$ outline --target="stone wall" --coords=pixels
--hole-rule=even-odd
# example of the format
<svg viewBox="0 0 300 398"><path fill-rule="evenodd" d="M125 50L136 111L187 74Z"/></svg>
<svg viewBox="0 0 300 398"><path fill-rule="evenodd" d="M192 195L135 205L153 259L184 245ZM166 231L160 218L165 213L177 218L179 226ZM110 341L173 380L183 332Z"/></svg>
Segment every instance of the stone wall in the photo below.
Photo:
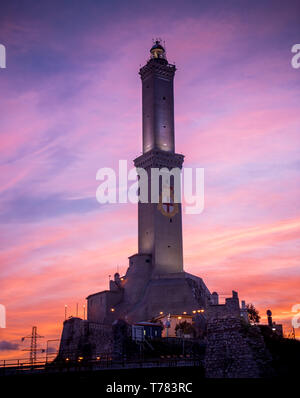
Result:
<svg viewBox="0 0 300 398"><path fill-rule="evenodd" d="M103 323L110 324L112 323L115 317L111 310L113 308L122 301L123 297L123 289L118 289L120 290L105 291L90 295L87 298L88 307L87 308L87 316L89 322L103 324Z"/></svg>
<svg viewBox="0 0 300 398"><path fill-rule="evenodd" d="M218 301L217 297L217 293L214 292L215 297L212 298L212 302L208 307L206 313L208 319L220 318L229 317L233 317L240 318L241 312L238 295L236 291L232 291L232 297L226 298L225 300L225 304L219 304Z"/></svg>
<svg viewBox="0 0 300 398"><path fill-rule="evenodd" d="M207 329L207 345L204 363L206 371L206 377L211 378L255 378L264 377L271 374L271 357L265 346L263 338L258 328L254 326L247 326L242 320L235 317L213 318L208 322Z"/></svg>
<svg viewBox="0 0 300 398"><path fill-rule="evenodd" d="M65 321L62 334L59 351L59 359L69 358L71 360L76 359L80 356L84 357L95 357L98 355L111 353L113 348L112 327L107 325L103 325L90 322L74 317Z"/></svg>

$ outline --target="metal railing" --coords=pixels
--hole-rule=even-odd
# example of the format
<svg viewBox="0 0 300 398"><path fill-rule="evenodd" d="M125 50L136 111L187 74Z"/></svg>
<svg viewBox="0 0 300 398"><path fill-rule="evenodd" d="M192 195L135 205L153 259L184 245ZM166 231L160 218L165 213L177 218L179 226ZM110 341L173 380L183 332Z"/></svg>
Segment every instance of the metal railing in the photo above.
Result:
<svg viewBox="0 0 300 398"><path fill-rule="evenodd" d="M182 355L173 355L161 356L160 358L138 359L134 359L130 360L126 359L116 360L107 354L101 355L91 358L78 357L77 359L66 358L54 361L56 354L54 354L55 356L52 361L40 360L39 359L33 364L27 359L1 360L0 365L0 376L31 373L48 373L67 372L90 371L104 369L121 369L159 367L174 367L197 366L201 365L201 360L197 357L189 355L184 356Z"/></svg>
<svg viewBox="0 0 300 398"><path fill-rule="evenodd" d="M14 359L0 359L0 368L18 367L22 368L22 367L38 365L40 366L41 364L45 365L51 363L56 357L58 353L53 353L49 354L49 352L46 357L38 357L34 362L28 358Z"/></svg>

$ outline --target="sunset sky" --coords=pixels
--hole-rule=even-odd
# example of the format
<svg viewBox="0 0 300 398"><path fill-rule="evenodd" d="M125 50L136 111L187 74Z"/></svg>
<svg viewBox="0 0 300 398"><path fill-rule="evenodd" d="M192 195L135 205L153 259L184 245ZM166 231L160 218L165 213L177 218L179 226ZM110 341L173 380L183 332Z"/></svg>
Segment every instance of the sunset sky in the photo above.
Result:
<svg viewBox="0 0 300 398"><path fill-rule="evenodd" d="M238 291L240 298L252 303L258 308L265 322L265 311L271 308L275 322L284 322L287 331L291 328L292 306L300 302L300 209L300 70L291 67L291 47L300 41L300 1L166 0L155 1L131 0L20 1L1 1L0 26L0 43L6 46L8 68L0 70L0 301L7 309L7 328L0 330L0 359L24 356L21 337L31 333L31 326L36 325L44 340L60 338L64 316L64 305L68 304L68 315L75 315L77 302L81 317L86 296L108 287L109 275L126 272L129 256L137 252L137 206L132 204L99 204L96 200L96 171L103 166L117 168L119 159L131 161L140 154L142 146L141 85L138 69L147 61L153 38L160 37L165 40L168 60L176 63L175 90L175 116L176 152L185 154L185 166L205 168L205 209L200 215L183 215L184 269L202 277L210 290L229 296L232 290Z"/></svg>

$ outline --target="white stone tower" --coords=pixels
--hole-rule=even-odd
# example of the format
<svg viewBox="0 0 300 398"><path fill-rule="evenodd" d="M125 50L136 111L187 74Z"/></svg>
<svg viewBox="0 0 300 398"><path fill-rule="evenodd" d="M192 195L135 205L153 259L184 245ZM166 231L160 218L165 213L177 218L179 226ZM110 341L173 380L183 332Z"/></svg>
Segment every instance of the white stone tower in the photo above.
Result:
<svg viewBox="0 0 300 398"><path fill-rule="evenodd" d="M69 356L69 351L82 355L82 347L90 346L91 354L99 353L111 348L112 342L112 326L115 321L121 319L129 323L157 319L166 314L201 316L202 321L211 317L234 316L239 319L241 314L237 292L232 291L232 297L226 299L225 304L218 304L218 293L211 294L202 279L183 270L182 241L182 223L181 204L173 202L171 197L168 202L158 200L159 203L138 203L138 253L129 256L129 266L123 277L116 273L113 280L110 280L109 289L92 294L87 297L87 320L72 318L65 321L62 336L59 356ZM150 174L153 169L169 169L178 168L179 174L183 163L183 155L175 154L174 131L174 110L173 81L176 68L167 61L164 48L157 40L151 49L151 59L140 69L143 97L143 154L134 161L136 167L146 169L148 177L148 202L150 198L151 188ZM174 188L176 182L172 181L170 188Z"/></svg>
<svg viewBox="0 0 300 398"><path fill-rule="evenodd" d="M134 160L135 167L143 169L143 173L147 172L148 178L148 196L147 201L138 203L138 253L129 256L129 266L124 276L115 273L114 280L110 281L110 289L103 291L88 296L88 322L111 324L115 320L120 318L132 322L151 319L162 312L176 314L187 313L206 308L211 296L209 291L201 278L184 272L183 265L182 230L182 216L180 198L176 202L176 183L180 190L180 175L184 156L175 152L174 127L174 104L173 83L176 67L168 63L164 49L160 42L156 41L150 51L151 57L139 71L142 82L143 138L143 154ZM151 190L153 183L150 177L154 169L171 171L176 169L179 174L179 178L171 178L171 194L167 201L161 195L163 186L159 186L157 202L151 202Z"/></svg>
<svg viewBox="0 0 300 398"><path fill-rule="evenodd" d="M150 50L151 56L147 63L139 71L142 82L143 145L143 154L134 161L136 167L144 168L148 174L148 203L138 203L138 246L139 254L152 254L152 264L155 274L175 273L183 271L182 230L182 224L181 203L175 203L171 193L171 200L166 203L162 199L160 186L160 203L151 203L151 168L166 168L170 170L174 168L182 169L183 155L175 153L174 124L174 103L173 82L176 69L175 65L169 64L166 58L165 50L158 40ZM174 182L171 178L171 186L174 193ZM180 182L178 178L179 189L180 191Z"/></svg>

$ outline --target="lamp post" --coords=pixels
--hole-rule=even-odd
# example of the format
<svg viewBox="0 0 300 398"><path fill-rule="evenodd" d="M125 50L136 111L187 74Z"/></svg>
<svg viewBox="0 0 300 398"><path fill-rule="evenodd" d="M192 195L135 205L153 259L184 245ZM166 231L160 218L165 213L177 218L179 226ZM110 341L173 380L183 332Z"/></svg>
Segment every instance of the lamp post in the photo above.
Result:
<svg viewBox="0 0 300 398"><path fill-rule="evenodd" d="M171 321L171 317L170 314L168 314L166 324L166 330L167 328L166 333L166 338L168 338L168 329L170 328L171 324L170 319Z"/></svg>

